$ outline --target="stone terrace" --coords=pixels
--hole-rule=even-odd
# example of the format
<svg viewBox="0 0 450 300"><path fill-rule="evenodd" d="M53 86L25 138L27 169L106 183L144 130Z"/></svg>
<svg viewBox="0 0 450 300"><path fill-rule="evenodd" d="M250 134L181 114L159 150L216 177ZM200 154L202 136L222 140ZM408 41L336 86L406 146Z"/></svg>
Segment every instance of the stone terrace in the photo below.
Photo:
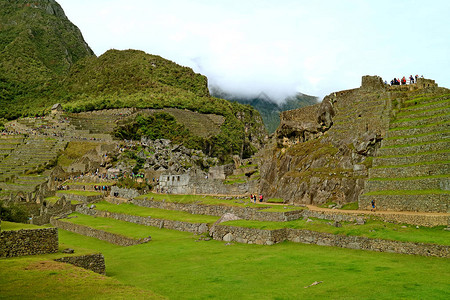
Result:
<svg viewBox="0 0 450 300"><path fill-rule="evenodd" d="M398 105L400 109L390 122L390 128L373 162L373 168L369 170L369 178L365 187L365 194L361 195L359 199L360 208L364 209L369 208L372 200L374 200L378 209L383 210L439 212L448 212L450 197L450 162L449 158L450 148L450 94L424 94L401 101Z"/></svg>

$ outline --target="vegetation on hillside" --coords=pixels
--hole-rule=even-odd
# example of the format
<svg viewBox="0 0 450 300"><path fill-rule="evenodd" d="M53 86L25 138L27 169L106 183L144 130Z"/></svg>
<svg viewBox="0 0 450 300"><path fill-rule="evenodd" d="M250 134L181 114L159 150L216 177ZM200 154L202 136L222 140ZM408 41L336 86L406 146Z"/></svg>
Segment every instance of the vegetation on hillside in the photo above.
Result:
<svg viewBox="0 0 450 300"><path fill-rule="evenodd" d="M140 108L179 108L207 114L216 114L225 117L220 133L206 140L192 135L184 143L191 143L191 148L202 148L209 155L219 157L222 162L230 161L233 155L247 157L253 154L262 142L265 132L258 113L248 106L232 104L225 100L210 97L206 77L195 73L190 68L184 67L158 56L135 50L118 51L110 50L99 57L95 56L84 41L80 32L67 18L59 5L53 1L43 3L18 0L13 3L4 1L0 2L0 19L2 26L0 35L0 117L11 120L23 116L36 116L48 113L51 106L56 103L61 103L67 112L72 113L113 108L135 107ZM174 131L175 136L182 136L186 133L181 126ZM160 128L168 128L174 124L166 124ZM174 120L165 120L170 123Z"/></svg>

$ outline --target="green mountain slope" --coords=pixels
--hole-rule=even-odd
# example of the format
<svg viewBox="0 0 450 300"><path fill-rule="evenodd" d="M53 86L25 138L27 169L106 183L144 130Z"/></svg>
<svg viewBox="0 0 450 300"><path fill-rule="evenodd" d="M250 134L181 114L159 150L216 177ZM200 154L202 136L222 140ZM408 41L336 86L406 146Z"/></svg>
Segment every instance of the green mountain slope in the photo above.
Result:
<svg viewBox="0 0 450 300"><path fill-rule="evenodd" d="M195 142L190 144L202 149L209 155L219 157L222 162L230 161L233 155L247 157L260 148L266 134L259 114L250 107L211 97L207 87L207 78L175 63L161 57L134 50L119 51L111 50L98 57L93 54L77 27L68 20L60 6L53 0L36 1L0 1L1 14L0 43L0 118L12 119L28 115L41 115L49 112L50 107L56 103L61 103L67 112L73 113L114 108L129 108L152 109L173 108L201 113L218 115L223 117L219 132L205 136L197 136L190 132ZM155 131L146 124L143 132ZM191 122L185 120L185 124L201 123L195 120ZM136 120L130 119L131 124Z"/></svg>
<svg viewBox="0 0 450 300"><path fill-rule="evenodd" d="M42 94L51 93L52 87L58 81L60 76L67 74L71 66L84 57L94 56L93 52L85 42L79 29L68 20L59 4L52 0L30 1L21 0L11 1L1 0L0 5L0 104L0 117L15 118L24 110L29 112L32 106L40 106L29 102L38 97L42 97Z"/></svg>

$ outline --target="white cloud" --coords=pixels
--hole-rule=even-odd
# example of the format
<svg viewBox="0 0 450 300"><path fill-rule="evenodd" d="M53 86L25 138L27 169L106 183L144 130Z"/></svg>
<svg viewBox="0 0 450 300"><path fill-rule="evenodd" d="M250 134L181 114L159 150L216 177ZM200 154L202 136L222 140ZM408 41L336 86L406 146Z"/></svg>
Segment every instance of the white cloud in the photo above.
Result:
<svg viewBox="0 0 450 300"><path fill-rule="evenodd" d="M196 0L185 1L179 0L130 0L125 2L121 0L59 0L68 17L81 29L88 43L98 55L111 48L122 49L134 48L165 57L207 75L210 81L230 91L253 94L263 91L274 97L279 97L299 91L305 93L322 96L337 90L359 87L361 76L368 74L382 76L386 79L417 73L435 79L442 86L450 86L450 79L446 71L450 68L449 45L450 27L448 23L449 1L420 2L415 0L405 1L308 1L230 0L218 1Z"/></svg>

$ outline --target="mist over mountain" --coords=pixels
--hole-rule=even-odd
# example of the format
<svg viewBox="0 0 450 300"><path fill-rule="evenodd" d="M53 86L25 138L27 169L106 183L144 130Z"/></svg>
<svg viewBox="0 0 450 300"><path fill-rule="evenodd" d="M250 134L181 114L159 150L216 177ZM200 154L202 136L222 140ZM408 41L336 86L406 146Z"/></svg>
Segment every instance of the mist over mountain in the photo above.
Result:
<svg viewBox="0 0 450 300"><path fill-rule="evenodd" d="M263 92L253 95L242 95L222 90L219 86L210 86L210 94L215 97L250 105L256 109L260 113L266 128L269 133L274 133L280 123L280 119L279 114L284 111L300 108L318 103L318 98L314 96L311 96L300 93L287 97L281 100L272 98Z"/></svg>

